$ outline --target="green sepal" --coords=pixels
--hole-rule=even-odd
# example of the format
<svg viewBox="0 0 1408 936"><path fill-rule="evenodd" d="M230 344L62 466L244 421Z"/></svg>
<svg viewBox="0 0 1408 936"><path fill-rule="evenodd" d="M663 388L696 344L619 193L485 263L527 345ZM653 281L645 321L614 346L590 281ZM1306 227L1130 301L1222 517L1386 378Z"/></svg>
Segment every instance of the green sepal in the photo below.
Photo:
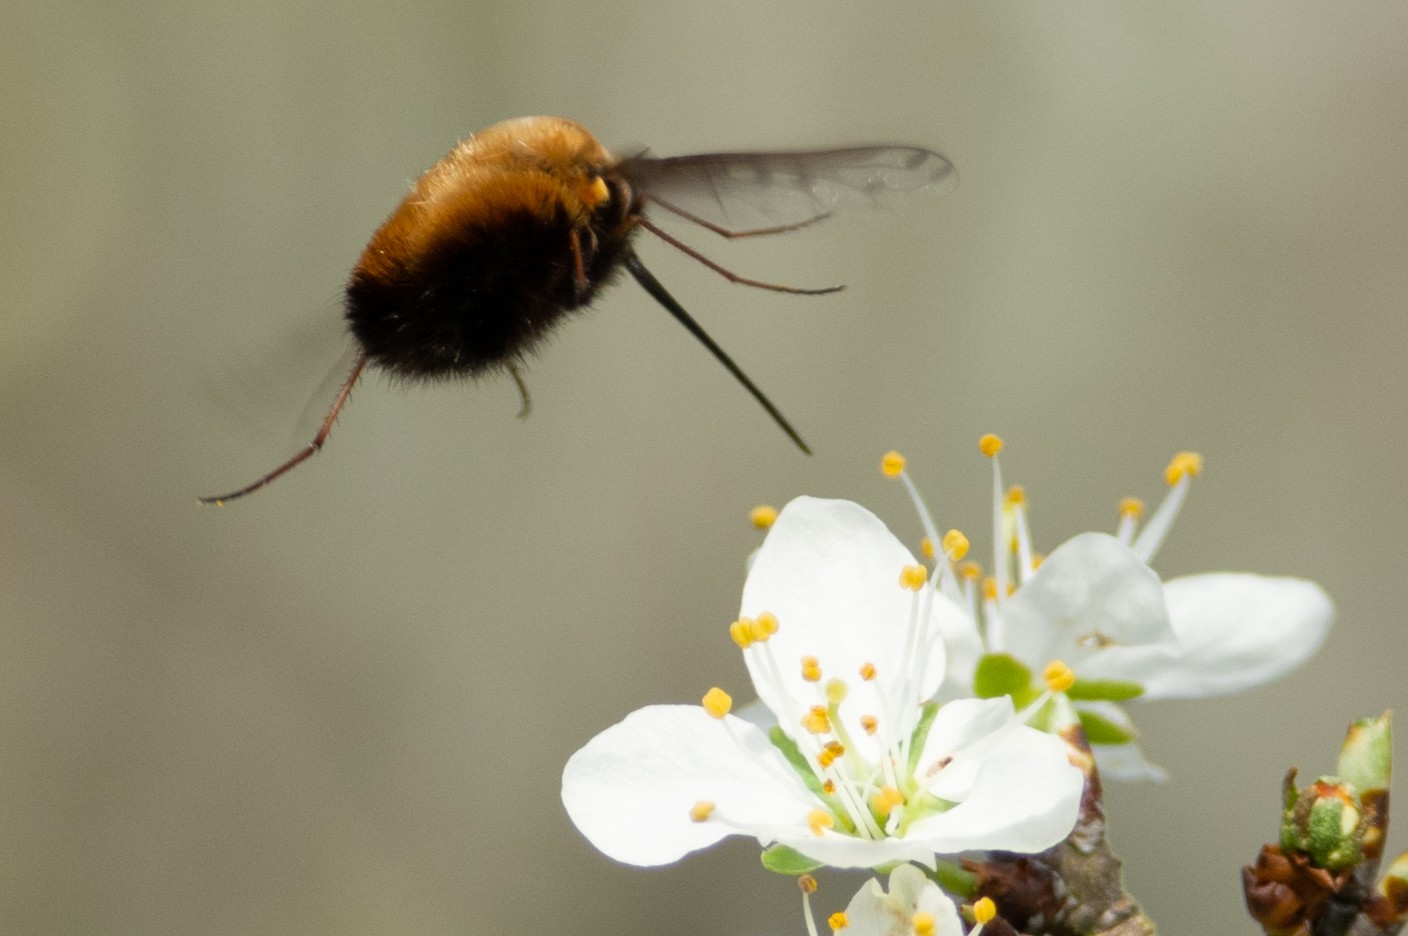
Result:
<svg viewBox="0 0 1408 936"><path fill-rule="evenodd" d="M830 800L822 789L821 782L812 769L806 757L800 750L795 742L777 724L769 727L768 736L770 741L781 753L801 779L813 793L824 800Z"/></svg>
<svg viewBox="0 0 1408 936"><path fill-rule="evenodd" d="M1066 694L1070 699L1078 701L1098 701L1123 702L1138 698L1144 694L1144 687L1138 683L1118 680L1088 680L1078 678Z"/></svg>
<svg viewBox="0 0 1408 936"><path fill-rule="evenodd" d="M1003 696L1013 696L1015 701L1020 695L1030 693L1032 678L1031 670L1011 655L1005 654L987 654L980 658L974 673L974 694L979 698L997 698Z"/></svg>
<svg viewBox="0 0 1408 936"><path fill-rule="evenodd" d="M909 773L913 774L917 768L918 761L923 751L927 735L940 707L939 703L933 702L927 702L921 706L920 716L911 737L907 768Z"/></svg>
<svg viewBox="0 0 1408 936"><path fill-rule="evenodd" d="M926 876L935 882L945 891L966 901L970 901L977 896L977 876L963 869L958 865L939 860L934 870L923 869Z"/></svg>
<svg viewBox="0 0 1408 936"><path fill-rule="evenodd" d="M1079 719L1088 741L1092 744L1121 745L1131 743L1138 737L1136 733L1115 722L1088 711L1079 711Z"/></svg>
<svg viewBox="0 0 1408 936"><path fill-rule="evenodd" d="M824 863L808 857L785 845L777 844L764 850L761 855L761 862L764 868L775 873L790 876L798 876L815 870L824 866Z"/></svg>

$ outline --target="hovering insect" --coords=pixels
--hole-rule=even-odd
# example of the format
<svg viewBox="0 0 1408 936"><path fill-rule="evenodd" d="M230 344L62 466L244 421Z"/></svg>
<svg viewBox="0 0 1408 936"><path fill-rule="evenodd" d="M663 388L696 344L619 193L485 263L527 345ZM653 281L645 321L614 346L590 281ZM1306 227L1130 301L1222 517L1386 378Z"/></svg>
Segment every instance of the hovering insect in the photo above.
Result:
<svg viewBox="0 0 1408 936"><path fill-rule="evenodd" d="M199 501L218 505L256 491L308 459L322 447L356 383L370 364L402 377L426 380L477 376L503 368L515 379L526 413L530 402L518 366L568 313L586 307L623 268L719 360L803 452L811 452L789 421L642 264L630 241L641 227L735 283L787 293L822 294L842 288L798 289L746 278L731 272L659 228L650 217L655 207L728 238L777 234L819 222L840 208L873 202L884 193L937 188L954 179L954 167L936 152L909 146L871 146L790 152L718 153L662 158L645 153L615 158L583 127L564 118L539 116L502 121L467 138L421 176L407 196L373 236L352 271L345 296L345 321L358 346L357 357L314 438L294 456L244 488ZM740 222L740 213L749 213L759 224Z"/></svg>

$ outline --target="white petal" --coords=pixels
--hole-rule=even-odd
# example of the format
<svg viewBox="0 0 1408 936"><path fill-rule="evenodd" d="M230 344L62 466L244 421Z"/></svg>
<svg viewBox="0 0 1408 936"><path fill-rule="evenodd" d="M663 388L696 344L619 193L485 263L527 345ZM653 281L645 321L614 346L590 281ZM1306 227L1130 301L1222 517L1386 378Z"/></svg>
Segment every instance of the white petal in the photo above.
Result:
<svg viewBox="0 0 1408 936"><path fill-rule="evenodd" d="M1007 728L961 750L941 772L928 789L938 797L955 802L968 799L974 786L981 782L981 768L986 761L999 755L1026 757L1059 765L1068 761L1064 743L1053 735L1014 722Z"/></svg>
<svg viewBox="0 0 1408 936"><path fill-rule="evenodd" d="M1080 677L1127 678L1127 657L1170 655L1176 643L1165 607L1163 589L1156 574L1114 537L1099 533L1085 533L1072 538L1051 553L1037 571L1001 608L1007 651L1038 671L1052 660L1064 660Z"/></svg>
<svg viewBox="0 0 1408 936"><path fill-rule="evenodd" d="M1076 822L1084 782L1080 771L1066 762L1058 763L1046 757L1033 757L1023 753L1005 753L986 760L979 769L970 797L949 811L917 821L908 830L906 839L923 840L941 854L977 849L997 849L1031 853L1040 851L1064 840Z"/></svg>
<svg viewBox="0 0 1408 936"><path fill-rule="evenodd" d="M1004 696L996 699L960 699L944 703L935 717L916 764L921 778L930 767L941 762L949 762L940 775L945 792L933 791L941 798L957 801L966 797L976 776L982 756L954 756L985 740L997 738L1015 719L1011 698Z"/></svg>
<svg viewBox="0 0 1408 936"><path fill-rule="evenodd" d="M1303 579L1266 577L1248 574L1214 573L1173 579L1164 584L1165 599L1181 651L1176 662L1144 677L1145 698L1172 698L1205 696L1239 691L1270 681L1296 668L1318 649L1333 619L1333 605L1319 585Z"/></svg>
<svg viewBox="0 0 1408 936"><path fill-rule="evenodd" d="M884 710L879 694L890 692L911 665L905 645L917 601L929 610L928 643L917 650L925 662L913 691L913 702L933 696L943 678L945 661L939 616L962 613L941 595L927 589L922 598L898 584L902 568L916 563L912 555L871 512L852 502L799 497L783 508L753 562L743 593L741 616L756 617L766 611L778 617L779 629L765 648L777 662L782 684L762 665L760 651L750 651L744 656L761 699L776 713L785 730L796 733L795 716L820 700L820 685L838 676L849 684L848 712L872 713ZM801 677L801 658L816 656L822 671L822 683L806 683ZM858 673L863 663L874 663L878 676L873 682L861 682ZM851 730L864 737L857 724Z"/></svg>
<svg viewBox="0 0 1408 936"><path fill-rule="evenodd" d="M635 865L663 865L733 834L790 826L805 830L807 815L817 803L759 728L727 715L728 729L698 706L662 705L643 708L602 732L569 759L563 773L562 800L571 819L596 848L616 860ZM715 816L698 824L690 819L690 809L702 799L716 804Z"/></svg>
<svg viewBox="0 0 1408 936"><path fill-rule="evenodd" d="M1122 745L1092 745L1092 749L1101 778L1105 780L1166 782L1169 778L1167 772L1147 759L1136 742Z"/></svg>
<svg viewBox="0 0 1408 936"><path fill-rule="evenodd" d="M902 861L912 861L932 868L935 863L934 849L930 842L912 837L871 840L826 830L820 837L805 830L801 832L789 829L775 836L776 841L832 868L870 868Z"/></svg>

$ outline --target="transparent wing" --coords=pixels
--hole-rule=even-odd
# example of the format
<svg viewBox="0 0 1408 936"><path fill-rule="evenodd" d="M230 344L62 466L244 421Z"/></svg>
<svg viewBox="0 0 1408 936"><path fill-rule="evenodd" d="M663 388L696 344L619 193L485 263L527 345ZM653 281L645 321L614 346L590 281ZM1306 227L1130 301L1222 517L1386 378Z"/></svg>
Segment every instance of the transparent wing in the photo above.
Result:
<svg viewBox="0 0 1408 936"><path fill-rule="evenodd" d="M957 181L954 166L940 154L922 148L902 146L865 146L848 148L788 152L720 153L663 158L642 155L624 158L616 168L644 198L723 232L747 233L799 226L841 210L884 203L889 195L946 189Z"/></svg>

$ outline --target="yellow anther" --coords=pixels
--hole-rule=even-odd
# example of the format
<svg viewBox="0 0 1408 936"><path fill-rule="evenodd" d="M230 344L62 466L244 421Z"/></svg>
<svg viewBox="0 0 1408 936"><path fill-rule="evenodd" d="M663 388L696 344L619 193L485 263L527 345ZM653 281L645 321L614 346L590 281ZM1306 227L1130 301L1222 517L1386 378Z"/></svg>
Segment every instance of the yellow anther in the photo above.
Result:
<svg viewBox="0 0 1408 936"><path fill-rule="evenodd" d="M996 916L996 907L994 902L988 897L983 897L973 903L972 909L975 922L979 924L985 924L992 921Z"/></svg>
<svg viewBox="0 0 1408 936"><path fill-rule="evenodd" d="M1020 485L1013 485L1005 492L1005 500L1008 506L1024 506L1027 502L1027 498L1025 488Z"/></svg>
<svg viewBox="0 0 1408 936"><path fill-rule="evenodd" d="M899 579L899 584L906 589L917 592L922 589L928 579L928 571L923 565L911 565L903 567Z"/></svg>
<svg viewBox="0 0 1408 936"><path fill-rule="evenodd" d="M758 505L750 511L749 518L752 525L759 530L769 529L776 521L778 514L778 510L770 505Z"/></svg>
<svg viewBox="0 0 1408 936"><path fill-rule="evenodd" d="M1044 669L1043 678L1049 690L1058 693L1064 692L1071 688L1076 680L1075 674L1064 662L1057 660L1049 663Z"/></svg>
<svg viewBox="0 0 1408 936"><path fill-rule="evenodd" d="M875 679L877 672L875 665L871 662L864 662L859 670L859 674L864 681L872 681Z"/></svg>
<svg viewBox="0 0 1408 936"><path fill-rule="evenodd" d="M828 779L822 783L822 791L828 795L833 794L836 788L834 781Z"/></svg>
<svg viewBox="0 0 1408 936"><path fill-rule="evenodd" d="M837 911L829 916L828 923L833 932L839 931L845 928L849 925L848 917L844 911Z"/></svg>
<svg viewBox="0 0 1408 936"><path fill-rule="evenodd" d="M718 687L712 687L703 697L702 704L708 714L717 719L721 719L731 711L732 700L728 693Z"/></svg>
<svg viewBox="0 0 1408 936"><path fill-rule="evenodd" d="M814 735L819 735L829 733L831 729L831 724L825 707L818 705L813 707L801 718L801 724L804 730Z"/></svg>
<svg viewBox="0 0 1408 936"><path fill-rule="evenodd" d="M1118 511L1120 516L1136 519L1142 516L1145 506L1143 501L1134 497L1125 497L1119 502Z"/></svg>
<svg viewBox="0 0 1408 936"><path fill-rule="evenodd" d="M1033 570L1041 567L1045 560L1044 554L1037 553L1033 553L1031 557L1031 563Z"/></svg>
<svg viewBox="0 0 1408 936"><path fill-rule="evenodd" d="M978 444L980 452L984 455L990 458L996 456L1001 450L1003 446L1003 441L999 436L992 434L985 434L980 439Z"/></svg>
<svg viewBox="0 0 1408 936"><path fill-rule="evenodd" d="M697 823L702 823L708 820L716 809L715 803L707 800L699 800L690 809L689 814L691 821Z"/></svg>
<svg viewBox="0 0 1408 936"><path fill-rule="evenodd" d="M934 545L931 539L927 536L922 538L919 545L921 553L925 558L931 560L935 558L935 552Z"/></svg>
<svg viewBox="0 0 1408 936"><path fill-rule="evenodd" d="M839 757L845 754L846 749L839 741L833 740L828 742L824 747L826 751L830 752L835 757Z"/></svg>
<svg viewBox="0 0 1408 936"><path fill-rule="evenodd" d="M935 920L932 914L924 912L920 912L913 915L911 922L916 936L932 936L935 932Z"/></svg>
<svg viewBox="0 0 1408 936"><path fill-rule="evenodd" d="M881 469L885 476L892 478L897 477L903 472L906 464L906 460L899 452L891 450L882 457L881 465Z"/></svg>
<svg viewBox="0 0 1408 936"><path fill-rule="evenodd" d="M848 694L848 685L842 680L834 677L825 684L825 696L829 705L834 706L839 706L845 699Z"/></svg>
<svg viewBox="0 0 1408 936"><path fill-rule="evenodd" d="M777 632L779 628L779 623L777 617L770 612L764 611L758 615L755 623L758 631L767 636L771 636ZM758 639L762 640L767 638L763 637Z"/></svg>
<svg viewBox="0 0 1408 936"><path fill-rule="evenodd" d="M860 724L867 734L872 736L875 735L878 729L878 718L873 715L865 715L860 718Z"/></svg>
<svg viewBox="0 0 1408 936"><path fill-rule="evenodd" d="M979 579L982 574L981 565L975 561L968 560L958 564L955 570L958 576L966 580L975 581Z"/></svg>
<svg viewBox="0 0 1408 936"><path fill-rule="evenodd" d="M753 630L754 621L745 618L734 621L729 628L730 637L740 649L748 649L754 641Z"/></svg>
<svg viewBox="0 0 1408 936"><path fill-rule="evenodd" d="M834 827L835 821L832 815L824 810L818 809L814 809L808 815L807 821L810 829L813 835L820 837L824 829L830 829Z"/></svg>
<svg viewBox="0 0 1408 936"><path fill-rule="evenodd" d="M1172 486L1187 477L1197 477L1201 473L1203 465L1202 457L1197 452L1185 451L1176 454L1165 469L1165 480L1168 485Z"/></svg>
<svg viewBox="0 0 1408 936"><path fill-rule="evenodd" d="M803 894L809 895L815 893L819 888L818 882L811 874L801 874L797 880L798 885Z"/></svg>
<svg viewBox="0 0 1408 936"><path fill-rule="evenodd" d="M981 584L981 592L983 599L991 601L996 599L997 595L997 583L995 578L991 576L987 576L982 579Z"/></svg>
<svg viewBox="0 0 1408 936"><path fill-rule="evenodd" d="M956 562L964 559L969 551L970 543L967 537L958 529L950 529L943 537L943 547L945 555L952 561Z"/></svg>
<svg viewBox="0 0 1408 936"><path fill-rule="evenodd" d="M883 817L888 817L894 808L904 803L904 797L896 787L887 785L871 798L871 806L877 814Z"/></svg>
<svg viewBox="0 0 1408 936"><path fill-rule="evenodd" d="M821 672L818 658L811 656L803 656L801 663L801 675L804 680L810 682L818 682L821 678Z"/></svg>

